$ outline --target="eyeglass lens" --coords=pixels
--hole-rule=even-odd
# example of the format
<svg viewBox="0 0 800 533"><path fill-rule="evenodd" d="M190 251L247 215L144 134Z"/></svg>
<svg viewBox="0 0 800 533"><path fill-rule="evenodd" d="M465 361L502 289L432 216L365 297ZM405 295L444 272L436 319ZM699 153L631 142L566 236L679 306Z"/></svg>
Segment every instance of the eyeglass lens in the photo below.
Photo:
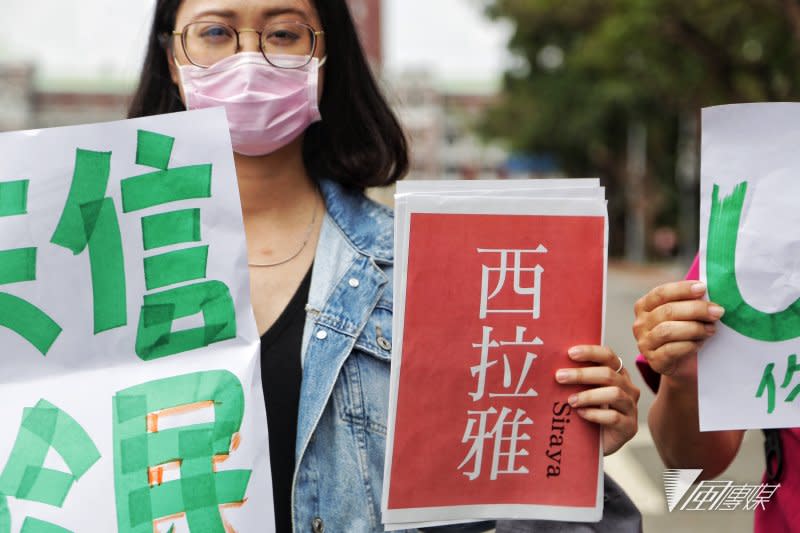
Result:
<svg viewBox="0 0 800 533"><path fill-rule="evenodd" d="M314 30L302 24L290 22L269 24L260 34L262 51L272 65L282 68L298 68L307 64L313 55L315 44ZM208 68L219 61L237 53L239 44L236 30L226 24L215 22L201 22L191 23L184 28L183 35L184 50L192 64Z"/></svg>

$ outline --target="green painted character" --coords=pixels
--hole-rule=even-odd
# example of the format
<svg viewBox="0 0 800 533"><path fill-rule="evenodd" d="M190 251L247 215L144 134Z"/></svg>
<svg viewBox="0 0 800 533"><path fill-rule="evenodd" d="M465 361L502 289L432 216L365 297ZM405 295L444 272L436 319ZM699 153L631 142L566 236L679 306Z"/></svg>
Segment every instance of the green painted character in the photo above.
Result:
<svg viewBox="0 0 800 533"><path fill-rule="evenodd" d="M42 355L46 355L63 330L57 323L39 308L20 298L0 291L0 326L10 329L25 339L39 351ZM0 285L32 281L36 280L37 248L20 248L0 251ZM0 182L0 218L27 214L28 180Z"/></svg>
<svg viewBox="0 0 800 533"><path fill-rule="evenodd" d="M235 308L228 287L219 281L199 281L206 278L209 247L205 245L194 245L148 256L144 261L145 284L148 291L159 291L146 294L140 313L135 353L142 359L147 361L188 351L236 337L236 321ZM140 130L138 134L137 153L137 164L157 169L152 172L122 180L123 212L130 213L178 201L210 198L212 168L209 164L169 168L175 138ZM148 251L162 247L198 243L201 239L200 210L195 208L171 211L145 216L141 219L144 250ZM174 320L202 313L203 326L179 331L173 331ZM187 282L195 283L174 288L167 287Z"/></svg>
<svg viewBox="0 0 800 533"><path fill-rule="evenodd" d="M42 399L32 408L24 409L22 423L10 456L0 476L0 533L6 533L10 527L10 517L6 497L10 496L17 499L44 503L61 508L72 486L102 457L92 440L79 423L59 408ZM68 531L52 524L28 517L23 524L22 533L63 533ZM69 469L68 473L43 467L49 450L54 449L62 458Z"/></svg>
<svg viewBox="0 0 800 533"><path fill-rule="evenodd" d="M766 392L767 396L767 413L770 414L774 412L775 407L776 385L773 372L774 372L775 363L769 363L765 368L756 393L756 398L761 398Z"/></svg>
<svg viewBox="0 0 800 533"><path fill-rule="evenodd" d="M197 533L225 533L225 527L219 506L243 502L251 474L250 470L215 471L215 460L223 459L231 453L244 413L244 397L241 384L236 376L226 371L208 371L154 381L118 392L113 401L113 427L115 484L119 533L153 533L154 522L184 513L190 530ZM159 416L168 416L169 412L204 405L213 405L214 421L181 427L160 430ZM179 478L167 481L153 473L169 465L179 465Z"/></svg>
<svg viewBox="0 0 800 533"><path fill-rule="evenodd" d="M105 196L110 172L111 152L97 152L78 149L76 153L76 161L70 190L58 224L51 239L52 243L68 249L76 256L88 248L93 294L94 334L127 325L126 284L122 239L113 199Z"/></svg>
<svg viewBox="0 0 800 533"><path fill-rule="evenodd" d="M708 233L706 263L709 299L723 307L727 311L721 319L723 323L744 336L761 341L778 342L794 339L800 337L800 298L782 311L774 313L761 312L745 302L740 290L736 274L735 261L737 238L747 190L747 182L742 182L735 187L732 194L719 200L719 186L713 185L712 202Z"/></svg>
<svg viewBox="0 0 800 533"><path fill-rule="evenodd" d="M767 392L767 412L771 414L775 408L776 382L773 374L776 363L769 363L765 368L758 388L756 394L756 398L761 398ZM796 354L791 354L787 360L787 366L781 386L781 389L786 389L793 383L795 374L800 372L800 365L798 363ZM794 401L800 393L800 384L794 386L784 400L787 404Z"/></svg>

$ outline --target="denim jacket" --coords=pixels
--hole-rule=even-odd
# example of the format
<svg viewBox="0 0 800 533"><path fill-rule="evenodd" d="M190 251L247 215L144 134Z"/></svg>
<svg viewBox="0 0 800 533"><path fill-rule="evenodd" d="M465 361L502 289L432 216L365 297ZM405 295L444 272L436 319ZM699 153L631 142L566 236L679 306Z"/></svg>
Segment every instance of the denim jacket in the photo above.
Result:
<svg viewBox="0 0 800 533"><path fill-rule="evenodd" d="M302 346L303 374L298 415L295 470L292 499L292 520L295 533L359 533L382 532L381 507L388 411L392 329L393 217L391 210L369 200L361 192L350 191L333 182L323 180L319 184L328 209L322 227L313 269ZM473 533L490 529L494 523L483 523L434 528L429 531Z"/></svg>
<svg viewBox="0 0 800 533"><path fill-rule="evenodd" d="M302 347L303 375L299 407L292 503L293 527L295 532L353 533L383 531L380 514L389 393L392 305L393 217L390 210L367 199L361 193L347 190L331 181L321 181L320 185L327 209L314 262Z"/></svg>

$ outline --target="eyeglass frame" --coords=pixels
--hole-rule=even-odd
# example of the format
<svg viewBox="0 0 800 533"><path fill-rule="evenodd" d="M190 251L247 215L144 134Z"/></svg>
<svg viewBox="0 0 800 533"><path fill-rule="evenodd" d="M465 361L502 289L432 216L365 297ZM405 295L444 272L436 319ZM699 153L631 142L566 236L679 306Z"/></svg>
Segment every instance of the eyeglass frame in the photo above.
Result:
<svg viewBox="0 0 800 533"><path fill-rule="evenodd" d="M213 23L230 28L236 35L236 51L233 55L240 53L241 49L240 37L242 33L254 33L258 35L259 51L268 63L276 68L291 70L303 68L309 64L315 56L319 37L326 33L322 30L317 30L312 26L305 23L293 21L285 21L307 28L312 33L312 45L309 56L304 64L293 67L285 67L273 64L264 50L262 35L268 27L282 23L280 22L267 24L261 31L251 28L247 28L237 29L227 23L215 21L206 21L198 20L186 24L181 31L174 30L170 33L166 33L162 34L163 44L169 45L169 37L180 36L181 46L186 57L191 64L199 68L211 68L207 66L200 65L194 62L187 51L186 40L186 28L193 24L204 23Z"/></svg>

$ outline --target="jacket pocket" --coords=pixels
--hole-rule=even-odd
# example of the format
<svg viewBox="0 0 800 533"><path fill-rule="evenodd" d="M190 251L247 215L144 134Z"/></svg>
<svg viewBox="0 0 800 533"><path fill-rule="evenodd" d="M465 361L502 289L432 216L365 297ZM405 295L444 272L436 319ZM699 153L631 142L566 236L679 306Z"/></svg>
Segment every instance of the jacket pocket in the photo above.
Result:
<svg viewBox="0 0 800 533"><path fill-rule="evenodd" d="M376 434L385 436L388 413L390 380L391 342L391 311L379 305L373 313L355 343L354 349L345 362L336 387L334 398L336 409L342 420Z"/></svg>

